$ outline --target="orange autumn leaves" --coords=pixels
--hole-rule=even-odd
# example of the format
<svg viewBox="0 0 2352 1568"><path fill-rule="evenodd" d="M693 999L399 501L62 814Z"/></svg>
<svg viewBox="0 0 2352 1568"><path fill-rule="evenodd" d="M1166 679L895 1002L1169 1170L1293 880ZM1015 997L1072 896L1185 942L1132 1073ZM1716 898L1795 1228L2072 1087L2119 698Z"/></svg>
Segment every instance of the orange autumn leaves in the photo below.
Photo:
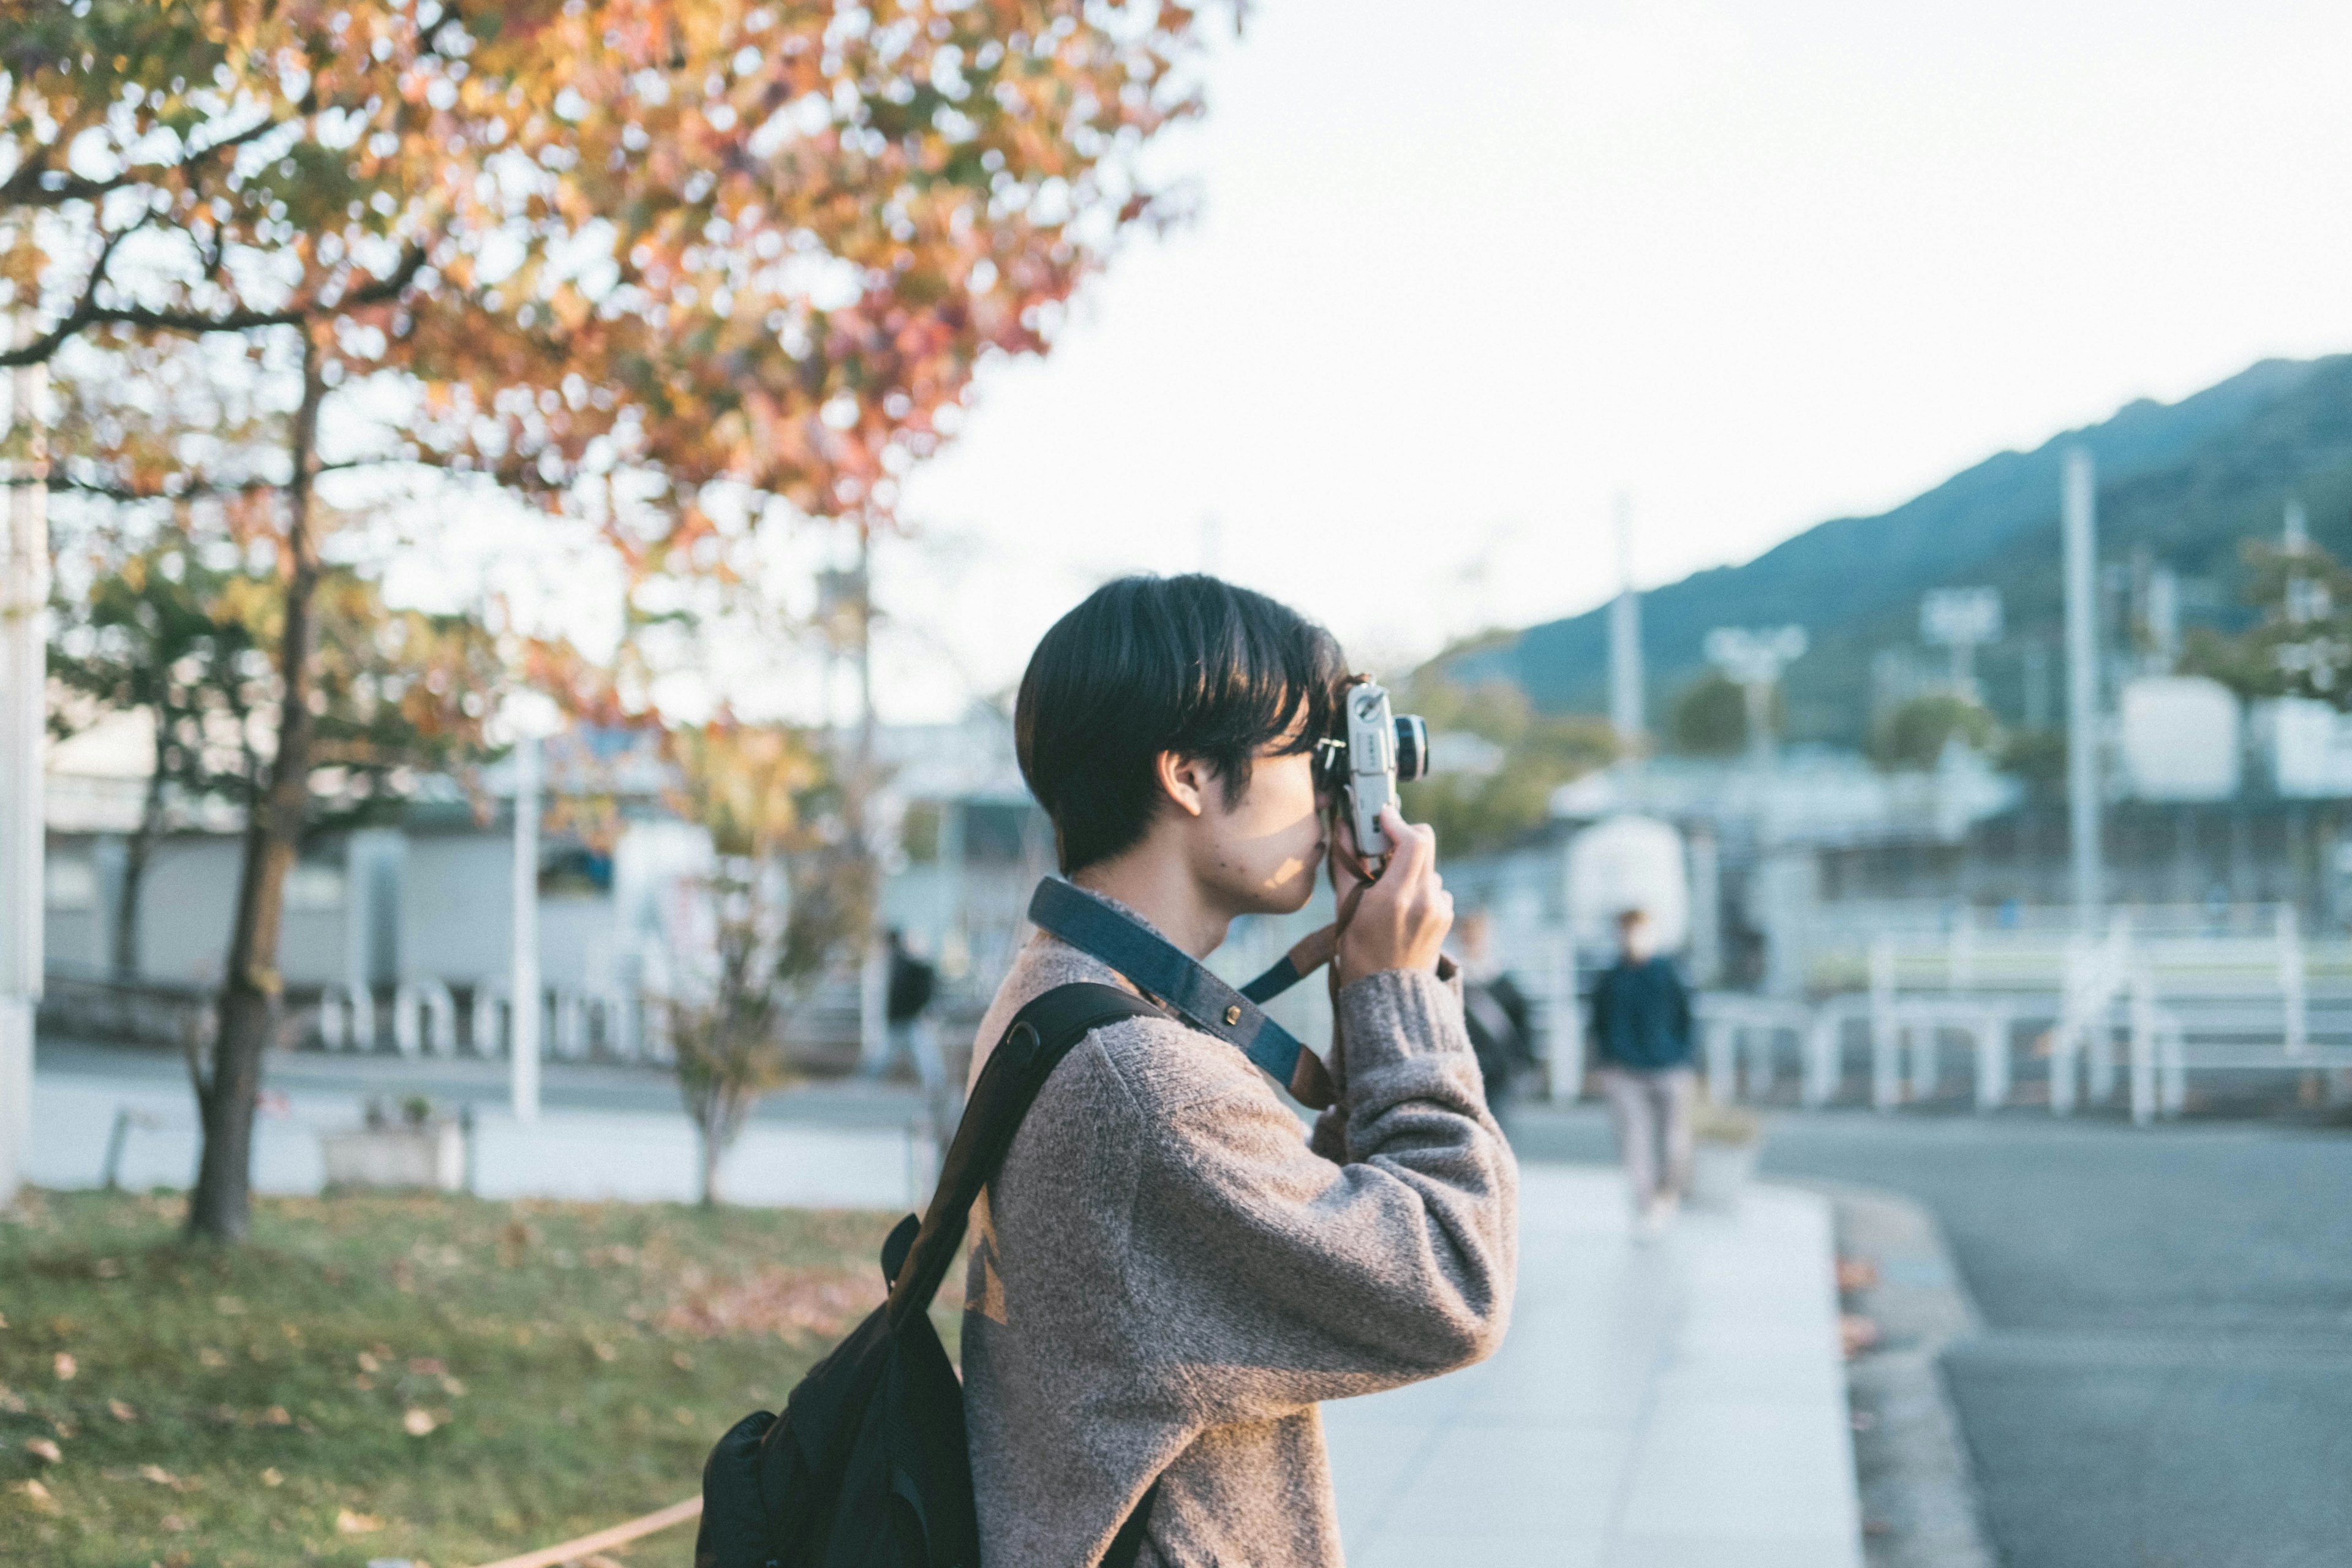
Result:
<svg viewBox="0 0 2352 1568"><path fill-rule="evenodd" d="M595 482L625 472L646 479L630 542L664 564L710 524L699 491L727 482L818 516L888 510L900 473L937 447L983 357L1043 350L1061 304L1130 226L1163 210L1136 163L1150 137L1198 106L1192 81L1208 25L1194 8L996 0L836 6L828 0L105 0L26 35L0 128L16 163L0 182L0 219L79 211L83 224L7 223L4 264L22 300L43 279L41 329L141 334L298 324L320 343L339 378L391 369L411 378L421 398L393 455L471 469L611 525L623 509Z"/></svg>

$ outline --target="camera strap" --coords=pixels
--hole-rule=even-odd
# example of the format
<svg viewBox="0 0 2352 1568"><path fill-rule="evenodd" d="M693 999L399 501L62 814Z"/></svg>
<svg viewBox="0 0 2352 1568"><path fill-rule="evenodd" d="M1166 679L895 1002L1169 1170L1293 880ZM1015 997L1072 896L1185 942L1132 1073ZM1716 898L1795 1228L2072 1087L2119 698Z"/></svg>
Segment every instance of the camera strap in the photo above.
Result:
<svg viewBox="0 0 2352 1568"><path fill-rule="evenodd" d="M1123 911L1056 877L1040 882L1028 907L1028 920L1053 936L1102 962L1178 1013L1188 1024L1235 1046L1257 1067L1286 1086L1291 1083L1303 1046L1294 1036L1265 1016L1258 1005L1281 994L1303 977L1287 955L1239 990L1221 980L1197 960Z"/></svg>

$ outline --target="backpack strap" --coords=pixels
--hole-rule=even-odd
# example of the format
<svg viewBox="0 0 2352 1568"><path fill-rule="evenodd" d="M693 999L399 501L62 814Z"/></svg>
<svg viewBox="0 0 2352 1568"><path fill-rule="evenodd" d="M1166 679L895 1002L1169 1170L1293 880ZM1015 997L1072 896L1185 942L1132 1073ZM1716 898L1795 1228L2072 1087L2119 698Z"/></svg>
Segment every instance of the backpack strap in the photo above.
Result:
<svg viewBox="0 0 2352 1568"><path fill-rule="evenodd" d="M944 1159L938 1186L901 1261L885 1258L891 1279L887 1310L894 1331L911 1314L924 1313L952 1264L967 1226L970 1209L1001 1166L1021 1123L1055 1068L1092 1029L1131 1017L1169 1016L1132 992L1104 984L1079 982L1055 987L1032 1000L1016 1014L982 1071ZM901 1239L894 1233L893 1252Z"/></svg>

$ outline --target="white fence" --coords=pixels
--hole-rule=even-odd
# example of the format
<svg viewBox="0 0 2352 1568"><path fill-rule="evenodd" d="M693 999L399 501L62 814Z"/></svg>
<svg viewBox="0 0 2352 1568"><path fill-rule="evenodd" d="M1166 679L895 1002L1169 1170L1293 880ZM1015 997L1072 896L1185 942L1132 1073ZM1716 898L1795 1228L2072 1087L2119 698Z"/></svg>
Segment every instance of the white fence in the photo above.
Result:
<svg viewBox="0 0 2352 1568"><path fill-rule="evenodd" d="M1724 1100L1770 1095L1778 1062L1792 1055L1799 1065L1801 1103L1826 1106L1843 1092L1849 1037L1859 1032L1867 1044L1867 1101L1880 1110L1936 1097L1957 1039L1971 1069L1976 1109L1995 1110L2011 1100L2020 1034L2049 1052L2049 1107L2060 1116L2125 1095L2136 1122L2181 1112L2190 1073L2324 1073L2332 1098L2352 1088L2352 943L2309 942L2286 907L2258 920L2218 921L2209 910L2134 910L2117 916L2102 940L2089 941L2042 921L1987 931L1963 920L1940 931L1903 931L1898 921L1844 960L1843 974L1863 984L1812 1002L1710 994L1699 1005L1704 1057L1713 1094Z"/></svg>

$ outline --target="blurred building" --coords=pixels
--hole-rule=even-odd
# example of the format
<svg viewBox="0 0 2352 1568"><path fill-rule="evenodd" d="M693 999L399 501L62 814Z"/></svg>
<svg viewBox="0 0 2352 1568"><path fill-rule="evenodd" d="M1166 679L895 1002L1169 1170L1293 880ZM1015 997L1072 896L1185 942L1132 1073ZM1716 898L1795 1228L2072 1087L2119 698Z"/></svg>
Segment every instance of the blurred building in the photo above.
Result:
<svg viewBox="0 0 2352 1568"><path fill-rule="evenodd" d="M447 780L425 780L392 825L315 835L287 881L279 965L299 1036L356 1035L363 1045L419 1037L418 1045L494 1054L510 963L514 782L509 766L488 767L467 793ZM136 970L126 968L118 941L131 843L144 799L144 758L133 734L55 747L48 772L46 921L49 985L43 1026L68 1034L157 1034L219 981L234 909L244 843L231 813L186 814L152 849L135 915ZM647 739L631 734L573 731L551 747L538 877L544 1037L556 1057L635 1057L646 1048L641 998L667 971L682 889L709 863L708 837L666 805L667 771ZM882 918L940 963L946 1011L976 1015L1021 933L1028 889L1052 864L1050 831L1020 783L1008 721L982 705L959 723L883 728L876 747L887 779L873 808L890 842ZM854 964L823 988L796 1027L817 1059L839 1062L856 1053L858 1000ZM418 1007L439 1010L426 1024L409 1016Z"/></svg>

